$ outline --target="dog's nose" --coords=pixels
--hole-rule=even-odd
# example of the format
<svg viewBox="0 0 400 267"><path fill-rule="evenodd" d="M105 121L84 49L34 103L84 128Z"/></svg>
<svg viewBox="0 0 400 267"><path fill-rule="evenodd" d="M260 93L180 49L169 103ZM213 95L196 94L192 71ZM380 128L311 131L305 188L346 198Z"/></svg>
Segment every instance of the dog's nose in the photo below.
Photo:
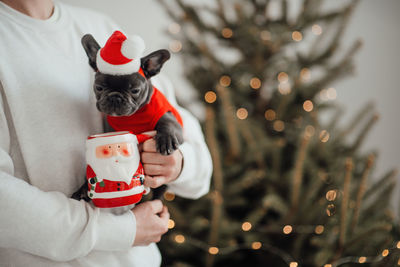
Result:
<svg viewBox="0 0 400 267"><path fill-rule="evenodd" d="M107 96L111 98L112 97L118 97L122 98L123 97L121 93L117 92L113 92L111 93Z"/></svg>
<svg viewBox="0 0 400 267"><path fill-rule="evenodd" d="M115 106L117 106L121 104L122 102L122 98L118 96L111 96L113 97L109 97L109 99L110 103L111 103Z"/></svg>
<svg viewBox="0 0 400 267"><path fill-rule="evenodd" d="M108 95L108 101L112 104L116 106L120 105L123 101L123 95L118 92L113 92Z"/></svg>

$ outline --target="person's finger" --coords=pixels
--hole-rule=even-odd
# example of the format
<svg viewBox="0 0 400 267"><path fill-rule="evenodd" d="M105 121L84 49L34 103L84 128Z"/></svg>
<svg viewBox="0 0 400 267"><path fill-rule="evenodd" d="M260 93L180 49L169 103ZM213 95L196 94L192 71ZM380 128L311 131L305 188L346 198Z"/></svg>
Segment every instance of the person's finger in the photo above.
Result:
<svg viewBox="0 0 400 267"><path fill-rule="evenodd" d="M143 164L144 172L147 175L153 176L158 175L164 174L165 170L165 169L162 165L156 164Z"/></svg>
<svg viewBox="0 0 400 267"><path fill-rule="evenodd" d="M165 206L164 206L160 214L159 215L160 218L166 223L168 223L168 221L170 218L170 213L168 212L168 208Z"/></svg>
<svg viewBox="0 0 400 267"><path fill-rule="evenodd" d="M162 176L153 176L155 177L149 176L145 176L144 185L149 187L152 188L157 188L162 185L166 183L166 177Z"/></svg>
<svg viewBox="0 0 400 267"><path fill-rule="evenodd" d="M155 179L151 176L146 175L144 181L144 186L152 188L154 188L155 184Z"/></svg>
<svg viewBox="0 0 400 267"><path fill-rule="evenodd" d="M156 145L156 141L154 139L150 139L146 141L143 144L143 151L146 152L157 152Z"/></svg>
<svg viewBox="0 0 400 267"><path fill-rule="evenodd" d="M153 201L148 201L148 202L151 207L154 214L158 214L163 211L163 207L164 207L161 201L162 200L151 200Z"/></svg>
<svg viewBox="0 0 400 267"><path fill-rule="evenodd" d="M142 152L141 155L141 160L143 164L157 164L161 165L165 164L167 159L166 158L170 156L164 156L158 153L150 152Z"/></svg>

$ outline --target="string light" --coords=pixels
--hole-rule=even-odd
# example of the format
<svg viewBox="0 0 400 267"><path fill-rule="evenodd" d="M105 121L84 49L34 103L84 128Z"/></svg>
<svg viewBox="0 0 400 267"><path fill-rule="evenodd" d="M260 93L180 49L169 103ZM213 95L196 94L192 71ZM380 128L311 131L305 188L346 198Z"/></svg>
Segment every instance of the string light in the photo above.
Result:
<svg viewBox="0 0 400 267"><path fill-rule="evenodd" d="M209 249L209 253L213 255L214 255L218 254L219 250L217 247L210 247Z"/></svg>
<svg viewBox="0 0 400 267"><path fill-rule="evenodd" d="M274 110L270 109L268 109L265 113L264 115L266 119L266 120L271 121L273 121L276 117L276 112Z"/></svg>
<svg viewBox="0 0 400 267"><path fill-rule="evenodd" d="M317 225L315 228L315 233L319 235L323 233L324 231L324 226L322 225Z"/></svg>
<svg viewBox="0 0 400 267"><path fill-rule="evenodd" d="M168 224L168 229L173 229L175 226L175 222L171 219L169 219Z"/></svg>
<svg viewBox="0 0 400 267"><path fill-rule="evenodd" d="M292 38L293 40L298 42L302 40L303 38L302 33L298 31L294 31L292 34Z"/></svg>
<svg viewBox="0 0 400 267"><path fill-rule="evenodd" d="M181 51L182 47L182 43L178 40L174 40L170 43L169 47L172 52L177 53L180 51Z"/></svg>
<svg viewBox="0 0 400 267"><path fill-rule="evenodd" d="M216 93L212 91L208 91L208 93L207 91L204 97L206 102L212 104L210 103L214 103L216 101L217 97Z"/></svg>
<svg viewBox="0 0 400 267"><path fill-rule="evenodd" d="M289 83L285 82L286 83L280 83L278 86L278 90L282 95L286 95L290 93L291 91L291 87Z"/></svg>
<svg viewBox="0 0 400 267"><path fill-rule="evenodd" d="M168 26L169 33L170 32L172 34L178 34L180 32L181 28L181 27L178 23L174 22L172 23Z"/></svg>
<svg viewBox="0 0 400 267"><path fill-rule="evenodd" d="M278 132L282 132L285 128L285 126L284 122L280 120L276 120L273 124L273 129Z"/></svg>
<svg viewBox="0 0 400 267"><path fill-rule="evenodd" d="M259 89L261 86L261 80L259 78L255 77L250 80L250 84L251 88L255 89Z"/></svg>
<svg viewBox="0 0 400 267"><path fill-rule="evenodd" d="M173 192L167 191L164 193L164 199L167 201L173 201L175 198L175 194Z"/></svg>
<svg viewBox="0 0 400 267"><path fill-rule="evenodd" d="M359 257L358 262L361 263L365 263L367 259L366 257L362 256L363 257Z"/></svg>
<svg viewBox="0 0 400 267"><path fill-rule="evenodd" d="M181 244L185 242L185 237L183 235L179 234L175 236L175 240L176 242Z"/></svg>
<svg viewBox="0 0 400 267"><path fill-rule="evenodd" d="M308 137L312 137L315 133L315 128L311 125L307 125L305 128L305 133Z"/></svg>
<svg viewBox="0 0 400 267"><path fill-rule="evenodd" d="M330 137L330 135L328 131L324 130L323 129L320 133L319 137L321 141L321 142L325 143L328 142L328 141Z"/></svg>
<svg viewBox="0 0 400 267"><path fill-rule="evenodd" d="M281 72L279 73L277 78L279 82L283 83L288 82L289 78L288 74L284 72Z"/></svg>
<svg viewBox="0 0 400 267"><path fill-rule="evenodd" d="M328 90L327 88L326 95L329 100L335 100L337 96L337 93L335 88L329 88Z"/></svg>
<svg viewBox="0 0 400 267"><path fill-rule="evenodd" d="M283 233L287 235L291 233L293 230L292 226L291 225L287 225L283 227Z"/></svg>
<svg viewBox="0 0 400 267"><path fill-rule="evenodd" d="M260 242L253 242L251 246L252 246L252 249L257 250L261 248L262 247L262 243Z"/></svg>
<svg viewBox="0 0 400 267"><path fill-rule="evenodd" d="M383 250L382 255L383 257L387 257L389 255L389 251L390 250L387 249Z"/></svg>
<svg viewBox="0 0 400 267"><path fill-rule="evenodd" d="M219 81L220 85L224 87L228 87L231 83L231 79L228 75L225 75L221 76L221 77Z"/></svg>
<svg viewBox="0 0 400 267"><path fill-rule="evenodd" d="M317 35L321 35L322 33L322 29L320 25L316 24L315 23L312 27L312 30L313 34Z"/></svg>
<svg viewBox="0 0 400 267"><path fill-rule="evenodd" d="M243 108L239 108L236 113L236 116L241 120L243 120L247 118L248 117L248 113L247 109Z"/></svg>
<svg viewBox="0 0 400 267"><path fill-rule="evenodd" d="M246 243L238 244L236 241L232 240L229 242L230 246L222 248L219 248L214 246L210 247L209 245L202 241L190 238L186 241L191 245L208 252L213 255L217 254L226 255L230 254L242 249L252 249L256 250L261 249L269 252L279 257L284 261L285 261L288 267L295 266L299 267L299 263L295 261L293 257L285 251L266 243L263 244L259 241L250 243ZM338 259L335 262L335 264L324 264L323 267L336 267L344 265L342 264L359 263L376 263L381 261L385 257L380 254L374 257L366 257L350 256ZM335 234L338 234L339 230L338 227L334 227L331 231ZM389 254L391 249L395 249L397 247L396 245L399 241L390 248L387 253ZM400 267L400 258L397 263Z"/></svg>
<svg viewBox="0 0 400 267"><path fill-rule="evenodd" d="M242 229L243 231L247 231L251 230L252 226L250 222L244 222L242 225Z"/></svg>
<svg viewBox="0 0 400 267"><path fill-rule="evenodd" d="M307 68L302 68L300 72L300 76L303 81L307 81L310 80L311 77L311 73L309 69Z"/></svg>
<svg viewBox="0 0 400 267"><path fill-rule="evenodd" d="M326 212L329 217L333 216L336 212L336 208L334 204L329 204L327 207Z"/></svg>
<svg viewBox="0 0 400 267"><path fill-rule="evenodd" d="M232 29L228 28L223 28L221 32L221 33L223 37L228 39L232 37L233 36L233 32Z"/></svg>
<svg viewBox="0 0 400 267"><path fill-rule="evenodd" d="M337 191L335 190L329 190L326 194L326 199L329 201L334 201L336 199L337 195Z"/></svg>
<svg viewBox="0 0 400 267"><path fill-rule="evenodd" d="M329 100L328 99L327 89L322 89L319 94L319 98L323 101Z"/></svg>
<svg viewBox="0 0 400 267"><path fill-rule="evenodd" d="M264 41L269 41L271 39L271 35L269 31L265 30L264 30L260 32L260 38Z"/></svg>
<svg viewBox="0 0 400 267"><path fill-rule="evenodd" d="M306 100L303 104L303 109L307 112L311 112L313 110L314 106L311 100Z"/></svg>
<svg viewBox="0 0 400 267"><path fill-rule="evenodd" d="M400 241L398 241L396 246L399 250L400 248Z"/></svg>

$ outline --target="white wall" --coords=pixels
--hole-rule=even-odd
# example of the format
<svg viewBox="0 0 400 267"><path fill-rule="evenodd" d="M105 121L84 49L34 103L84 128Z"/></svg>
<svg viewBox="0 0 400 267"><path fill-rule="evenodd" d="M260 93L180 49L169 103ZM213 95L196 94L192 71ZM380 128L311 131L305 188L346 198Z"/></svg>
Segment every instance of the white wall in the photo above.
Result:
<svg viewBox="0 0 400 267"><path fill-rule="evenodd" d="M375 173L376 178L390 168L400 168L400 142L399 137L400 125L400 81L400 0L362 0L355 12L344 38L346 45L358 38L363 38L364 46L355 59L357 70L356 75L333 85L338 91L338 103L343 104L346 111L344 117L345 122L365 104L370 101L374 101L381 118L366 140L363 147L365 151L375 148L380 152ZM156 0L121 0L117 1L97 0L63 0L75 5L93 8L109 15L127 32L141 35L145 40L147 47L147 52L162 48L167 48L170 40L165 31L170 21ZM181 62L174 55L171 61L167 63L164 71L172 78L178 89L178 95L186 97L187 90L181 74Z"/></svg>

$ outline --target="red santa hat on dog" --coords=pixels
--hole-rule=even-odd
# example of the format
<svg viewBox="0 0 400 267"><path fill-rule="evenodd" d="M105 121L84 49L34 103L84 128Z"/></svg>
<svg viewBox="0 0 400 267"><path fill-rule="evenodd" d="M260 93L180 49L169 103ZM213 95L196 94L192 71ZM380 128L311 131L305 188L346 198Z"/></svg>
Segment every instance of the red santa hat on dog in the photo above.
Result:
<svg viewBox="0 0 400 267"><path fill-rule="evenodd" d="M115 31L108 40L103 48L98 51L96 61L97 67L100 72L105 74L118 75L125 75L133 73L139 71L141 63L141 57L144 50L145 46L144 42L142 38L138 36L130 36L129 39L120 31Z"/></svg>

